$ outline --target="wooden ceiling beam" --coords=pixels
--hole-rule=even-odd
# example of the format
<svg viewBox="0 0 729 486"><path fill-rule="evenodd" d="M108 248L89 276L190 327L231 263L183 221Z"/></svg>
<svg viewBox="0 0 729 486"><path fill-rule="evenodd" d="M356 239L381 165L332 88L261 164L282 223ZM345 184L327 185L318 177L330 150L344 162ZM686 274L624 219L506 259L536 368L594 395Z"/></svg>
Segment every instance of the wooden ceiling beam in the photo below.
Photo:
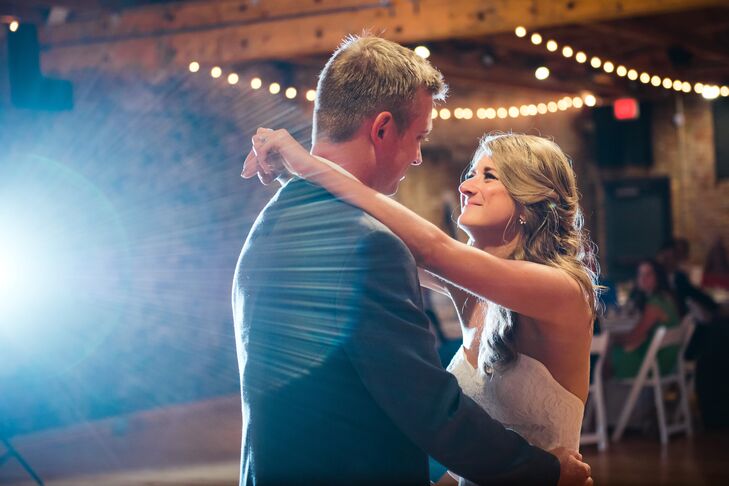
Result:
<svg viewBox="0 0 729 486"><path fill-rule="evenodd" d="M628 40L636 41L643 44L665 48L674 45L680 46L700 58L729 64L729 54L726 49L722 49L723 46L717 46L705 45L705 42L694 38L689 32L683 32L679 34L660 32L655 30L636 26L595 24L587 27L598 34L604 35L608 35L616 39L620 38Z"/></svg>
<svg viewBox="0 0 729 486"><path fill-rule="evenodd" d="M129 9L93 22L81 22L46 28L41 32L44 68L55 73L87 68L110 70L155 70L185 66L192 60L207 64L229 64L264 59L281 59L332 51L346 34L357 33L366 28L402 43L478 36L508 31L521 24L532 28L585 23L637 16L652 15L716 5L722 0L612 0L591 1L515 0L281 0L275 1L212 0L205 2L187 2Z"/></svg>

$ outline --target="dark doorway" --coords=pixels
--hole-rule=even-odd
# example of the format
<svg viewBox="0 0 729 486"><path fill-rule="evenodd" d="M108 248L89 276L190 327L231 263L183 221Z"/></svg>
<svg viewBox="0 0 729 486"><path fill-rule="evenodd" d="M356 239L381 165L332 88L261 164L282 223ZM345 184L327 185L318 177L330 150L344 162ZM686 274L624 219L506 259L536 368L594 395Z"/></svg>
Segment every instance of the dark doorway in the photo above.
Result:
<svg viewBox="0 0 729 486"><path fill-rule="evenodd" d="M655 256L662 244L672 236L670 193L670 183L668 178L651 178L611 181L604 184L605 196L606 246L603 250L606 260L608 277L614 282L633 278L636 265L640 259Z"/></svg>

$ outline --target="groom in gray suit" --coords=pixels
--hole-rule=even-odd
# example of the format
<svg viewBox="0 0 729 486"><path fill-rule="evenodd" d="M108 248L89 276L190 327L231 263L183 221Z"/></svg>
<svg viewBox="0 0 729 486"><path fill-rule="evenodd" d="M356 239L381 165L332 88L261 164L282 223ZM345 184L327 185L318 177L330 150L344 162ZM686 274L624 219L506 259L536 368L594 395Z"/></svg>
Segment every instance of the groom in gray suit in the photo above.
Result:
<svg viewBox="0 0 729 486"><path fill-rule="evenodd" d="M523 438L494 420L459 389L456 379L441 367L422 302L414 259L405 245L388 229L361 210L336 199L324 189L298 178L285 183L257 218L240 254L233 285L233 307L241 382L243 417L241 484L256 486L362 484L428 485L428 454L462 477L480 484L591 484L588 465L579 462L577 454L560 449L556 456L528 444ZM439 72L408 49L377 37L351 37L335 52L320 75L315 106L312 153L335 163L345 172L383 193L393 194L409 166L421 163L420 143L430 132L433 99L444 99L446 87ZM248 178L260 168L255 166L245 168Z"/></svg>

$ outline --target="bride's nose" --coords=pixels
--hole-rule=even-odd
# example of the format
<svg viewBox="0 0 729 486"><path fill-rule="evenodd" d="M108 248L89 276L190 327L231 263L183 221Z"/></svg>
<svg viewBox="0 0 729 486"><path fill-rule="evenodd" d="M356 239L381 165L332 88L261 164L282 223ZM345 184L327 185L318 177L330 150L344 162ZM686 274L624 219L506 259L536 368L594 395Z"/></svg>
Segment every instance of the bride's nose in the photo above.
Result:
<svg viewBox="0 0 729 486"><path fill-rule="evenodd" d="M459 186L459 191L462 195L466 196L470 196L474 194L475 192L472 187L470 181L470 179L465 179Z"/></svg>

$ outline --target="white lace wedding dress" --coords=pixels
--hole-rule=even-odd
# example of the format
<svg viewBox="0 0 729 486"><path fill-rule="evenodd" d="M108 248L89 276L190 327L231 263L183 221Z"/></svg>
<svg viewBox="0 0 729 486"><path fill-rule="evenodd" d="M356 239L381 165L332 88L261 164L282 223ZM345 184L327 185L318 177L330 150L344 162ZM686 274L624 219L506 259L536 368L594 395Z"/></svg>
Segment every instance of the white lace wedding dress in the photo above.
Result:
<svg viewBox="0 0 729 486"><path fill-rule="evenodd" d="M518 433L532 444L545 450L549 450L560 446L578 450L584 406L580 399L560 385L541 362L524 354L518 354L515 362L503 371L495 371L489 374L474 368L467 360L462 346L453 358L447 369L456 377L462 390L489 413L491 417ZM459 484L472 484L461 477Z"/></svg>

